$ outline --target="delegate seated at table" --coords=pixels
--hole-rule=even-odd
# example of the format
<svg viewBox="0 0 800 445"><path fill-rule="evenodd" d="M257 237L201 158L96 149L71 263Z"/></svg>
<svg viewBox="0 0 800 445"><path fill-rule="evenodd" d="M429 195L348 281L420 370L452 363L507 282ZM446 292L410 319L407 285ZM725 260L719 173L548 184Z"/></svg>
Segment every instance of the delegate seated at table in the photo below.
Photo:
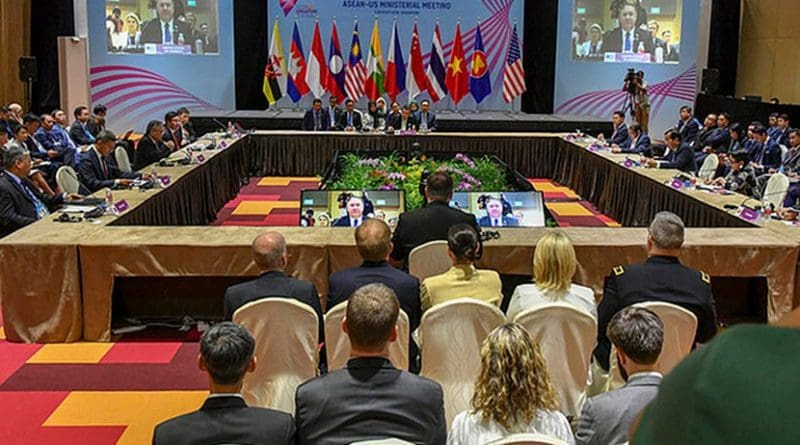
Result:
<svg viewBox="0 0 800 445"><path fill-rule="evenodd" d="M643 133L641 126L637 124L632 124L628 129L629 140L628 145L612 147L612 152L617 153L636 154L646 156L650 154L651 150L651 141L649 137L646 133Z"/></svg>
<svg viewBox="0 0 800 445"><path fill-rule="evenodd" d="M691 173L697 171L697 166L692 148L687 144L683 143L681 134L677 130L673 129L665 136L667 151L661 160L649 159L645 162L645 166L652 168L667 169L676 169L687 173Z"/></svg>
<svg viewBox="0 0 800 445"><path fill-rule="evenodd" d="M126 187L132 185L134 179L150 179L149 175L136 172L124 172L107 162L107 158L114 149L117 140L115 134L109 131L101 131L98 135L95 142L84 154L78 166L78 170L82 187L87 189L90 194L104 188Z"/></svg>

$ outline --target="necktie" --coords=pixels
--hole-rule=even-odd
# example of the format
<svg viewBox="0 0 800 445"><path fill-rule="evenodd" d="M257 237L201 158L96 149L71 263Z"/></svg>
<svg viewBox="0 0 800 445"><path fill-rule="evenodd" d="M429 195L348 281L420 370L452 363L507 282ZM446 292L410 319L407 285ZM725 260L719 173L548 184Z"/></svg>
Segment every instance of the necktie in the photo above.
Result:
<svg viewBox="0 0 800 445"><path fill-rule="evenodd" d="M109 174L108 167L104 158L100 158L100 162L101 166L104 176L105 179L109 179Z"/></svg>
<svg viewBox="0 0 800 445"><path fill-rule="evenodd" d="M625 34L624 52L631 52L632 50L632 43L630 39L630 31L626 31Z"/></svg>
<svg viewBox="0 0 800 445"><path fill-rule="evenodd" d="M350 127L352 126L352 113L348 112L347 115L347 126Z"/></svg>
<svg viewBox="0 0 800 445"><path fill-rule="evenodd" d="M36 196L33 192L28 186L24 180L20 181L20 185L25 192L32 201L34 205L37 216L37 219L41 219L49 214L49 212L46 207Z"/></svg>
<svg viewBox="0 0 800 445"><path fill-rule="evenodd" d="M353 219L352 222L352 227L358 227L358 219Z"/></svg>
<svg viewBox="0 0 800 445"><path fill-rule="evenodd" d="M492 226L497 227L499 226L499 221L496 217L494 220L494 225Z"/></svg>
<svg viewBox="0 0 800 445"><path fill-rule="evenodd" d="M319 131L320 127L321 127L320 123L320 119L319 112L314 111L314 131Z"/></svg>
<svg viewBox="0 0 800 445"><path fill-rule="evenodd" d="M164 23L164 43L167 44L172 43L172 35L171 30L168 23Z"/></svg>

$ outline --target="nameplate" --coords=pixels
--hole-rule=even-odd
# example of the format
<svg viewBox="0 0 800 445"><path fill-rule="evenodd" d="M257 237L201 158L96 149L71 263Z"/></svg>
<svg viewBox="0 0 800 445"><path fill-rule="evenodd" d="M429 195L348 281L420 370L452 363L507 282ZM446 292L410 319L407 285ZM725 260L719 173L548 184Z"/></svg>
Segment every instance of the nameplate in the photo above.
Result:
<svg viewBox="0 0 800 445"><path fill-rule="evenodd" d="M673 178L670 184L670 186L674 189L679 190L685 187L685 182L678 178Z"/></svg>
<svg viewBox="0 0 800 445"><path fill-rule="evenodd" d="M171 184L171 177L169 176L160 176L159 179L160 182L163 187L165 187Z"/></svg>
<svg viewBox="0 0 800 445"><path fill-rule="evenodd" d="M592 143L594 144L590 144L587 148L590 152L597 152L602 151L604 150L603 146L596 144Z"/></svg>
<svg viewBox="0 0 800 445"><path fill-rule="evenodd" d="M119 214L129 209L129 205L126 200L122 199L114 204L114 207L115 213Z"/></svg>
<svg viewBox="0 0 800 445"><path fill-rule="evenodd" d="M760 213L753 209L746 207L741 207L738 216L742 219L749 222L753 223L757 222L760 218Z"/></svg>
<svg viewBox="0 0 800 445"><path fill-rule="evenodd" d="M206 160L205 156L202 154L198 154L195 159L199 162L197 163L204 163Z"/></svg>

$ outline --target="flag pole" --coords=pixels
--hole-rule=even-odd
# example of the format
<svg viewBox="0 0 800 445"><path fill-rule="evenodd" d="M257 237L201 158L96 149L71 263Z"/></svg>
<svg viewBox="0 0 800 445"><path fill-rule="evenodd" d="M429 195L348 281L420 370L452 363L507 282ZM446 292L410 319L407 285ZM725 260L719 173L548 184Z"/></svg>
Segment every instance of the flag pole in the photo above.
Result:
<svg viewBox="0 0 800 445"><path fill-rule="evenodd" d="M513 114L519 114L521 110L521 95L518 95L513 99L512 104L512 110ZM518 19L519 18L515 17L514 22L514 26L515 30L518 24ZM524 60L521 48L521 42L520 44L520 59L521 57L523 61Z"/></svg>
<svg viewBox="0 0 800 445"><path fill-rule="evenodd" d="M453 99L451 94L451 99L453 103L455 113L456 112L457 114L459 112L458 107L458 103ZM460 34L460 17L457 17L457 29ZM451 46L451 58L453 57L452 54L453 50L453 46ZM453 44L454 46L455 44L455 39Z"/></svg>
<svg viewBox="0 0 800 445"><path fill-rule="evenodd" d="M480 103L479 103L476 98L475 103L475 108L473 111L474 115L480 112ZM480 25L481 19L479 16L477 19L477 29L480 29ZM473 43L473 58L474 60L475 47L475 43ZM470 77L472 76L468 76L468 80ZM474 95L473 98L474 100Z"/></svg>

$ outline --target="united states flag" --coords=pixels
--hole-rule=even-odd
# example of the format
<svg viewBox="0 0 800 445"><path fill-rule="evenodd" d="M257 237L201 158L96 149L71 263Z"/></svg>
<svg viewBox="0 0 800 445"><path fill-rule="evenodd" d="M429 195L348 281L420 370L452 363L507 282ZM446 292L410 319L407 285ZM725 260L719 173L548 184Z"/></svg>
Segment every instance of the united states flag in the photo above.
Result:
<svg viewBox="0 0 800 445"><path fill-rule="evenodd" d="M347 96L357 102L365 93L364 86L367 74L365 66L363 62L357 20L354 25L352 41L348 64L345 70L345 88Z"/></svg>
<svg viewBox="0 0 800 445"><path fill-rule="evenodd" d="M516 24L513 30L504 73L503 88L503 98L508 103L521 94L526 91L525 72L522 64L521 53Z"/></svg>

